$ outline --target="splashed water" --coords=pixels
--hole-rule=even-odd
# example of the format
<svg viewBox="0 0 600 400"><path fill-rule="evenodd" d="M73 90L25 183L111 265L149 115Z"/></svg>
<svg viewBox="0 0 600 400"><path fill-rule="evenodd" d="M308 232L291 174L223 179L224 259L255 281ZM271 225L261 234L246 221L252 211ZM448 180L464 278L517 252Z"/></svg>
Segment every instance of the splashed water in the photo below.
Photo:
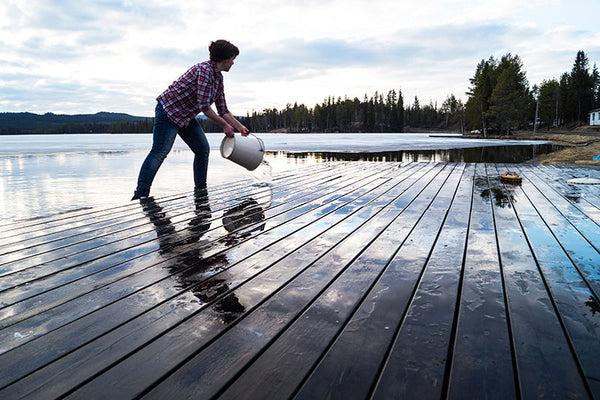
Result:
<svg viewBox="0 0 600 400"><path fill-rule="evenodd" d="M251 172L253 178L255 182L252 184L253 190L252 196L258 203L262 209L268 209L272 200L272 168L268 162L264 158L260 165L255 170Z"/></svg>
<svg viewBox="0 0 600 400"><path fill-rule="evenodd" d="M261 163L255 170L251 172L252 176L255 181L254 186L271 186L272 182L272 168L268 162L268 161L263 159Z"/></svg>

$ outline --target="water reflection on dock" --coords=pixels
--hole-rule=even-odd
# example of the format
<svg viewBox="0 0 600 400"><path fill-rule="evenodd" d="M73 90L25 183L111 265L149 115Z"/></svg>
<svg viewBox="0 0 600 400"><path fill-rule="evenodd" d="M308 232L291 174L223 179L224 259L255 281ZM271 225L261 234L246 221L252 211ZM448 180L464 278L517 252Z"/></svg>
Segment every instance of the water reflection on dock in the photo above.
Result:
<svg viewBox="0 0 600 400"><path fill-rule="evenodd" d="M517 398L600 398L600 185L567 185L570 178L586 175L600 177L600 171L591 168L492 163L324 161L317 158L309 165L275 173L270 184L256 185L250 178L209 187L208 193L188 192L18 223L0 224L0 398L287 398L310 399L333 398ZM498 177L508 169L523 177L520 184L502 183Z"/></svg>
<svg viewBox="0 0 600 400"><path fill-rule="evenodd" d="M561 146L547 143L539 144L499 146L493 146L432 150L407 150L380 152L267 152L275 158L293 158L316 162L329 161L366 161L411 162L457 162L488 163L519 163L534 160L541 155L560 150Z"/></svg>

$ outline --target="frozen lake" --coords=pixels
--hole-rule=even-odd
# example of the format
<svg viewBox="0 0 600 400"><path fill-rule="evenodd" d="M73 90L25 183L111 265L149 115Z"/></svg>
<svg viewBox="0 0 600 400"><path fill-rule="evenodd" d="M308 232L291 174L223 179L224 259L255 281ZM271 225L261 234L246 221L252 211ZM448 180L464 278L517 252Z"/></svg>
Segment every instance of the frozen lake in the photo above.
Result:
<svg viewBox="0 0 600 400"><path fill-rule="evenodd" d="M263 140L268 151L301 152L371 152L425 150L439 150L459 148L472 148L486 146L515 145L539 144L539 141L532 142L512 140L478 139L464 138L460 135L412 134L256 134ZM150 148L152 141L152 134L81 134L79 135L0 135L0 156L18 154L22 155L46 153L100 151L145 151ZM206 134L213 149L218 149L223 135L219 133L210 133ZM186 144L177 137L174 149L187 150Z"/></svg>
<svg viewBox="0 0 600 400"><path fill-rule="evenodd" d="M123 204L129 201L136 185L139 169L152 144L152 134L89 134L85 135L0 135L0 224L26 219L62 213L83 208L104 208ZM265 143L267 153L265 158L271 168L263 167L252 173L221 157L218 150L223 134L207 134L211 147L208 182L209 186L219 185L242 179L251 179L257 183L269 181L271 174L298 166L338 159L346 160L415 161L477 161L490 154L497 156L500 148L504 152L519 154L519 157L531 158L543 142L529 142L510 140L482 140L457 137L436 137L424 134L257 134ZM173 149L159 171L152 188L152 194L157 197L190 192L193 188L192 153L178 137Z"/></svg>

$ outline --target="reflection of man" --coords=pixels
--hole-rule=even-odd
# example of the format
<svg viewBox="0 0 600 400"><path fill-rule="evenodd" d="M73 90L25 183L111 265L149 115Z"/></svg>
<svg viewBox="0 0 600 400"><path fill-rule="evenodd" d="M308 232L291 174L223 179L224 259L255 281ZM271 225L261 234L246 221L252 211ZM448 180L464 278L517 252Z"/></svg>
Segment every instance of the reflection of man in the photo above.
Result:
<svg viewBox="0 0 600 400"><path fill-rule="evenodd" d="M225 212L222 219L223 225L227 231L231 233L234 232L241 236L247 236L251 234L251 232L264 229L265 224L255 225L265 219L264 213L262 208L254 198L247 198L239 204Z"/></svg>
<svg viewBox="0 0 600 400"><path fill-rule="evenodd" d="M209 242L203 243L198 243L200 237L210 229L212 216L207 194L205 190L197 190L194 197L195 215L188 223L185 229L177 231L172 222L162 207L151 197L141 201L143 210L154 226L158 240L161 254L175 253L175 257L166 260L166 268L178 280L177 290L190 290L204 305L216 301L214 308L224 323L228 323L239 317L246 310L234 293L227 294L230 290L228 282L232 280L227 274L228 261L225 254L221 252L207 258L203 257L202 251ZM222 272L207 276L202 273L210 270Z"/></svg>
<svg viewBox="0 0 600 400"><path fill-rule="evenodd" d="M163 209L152 197L142 200L142 208L145 213L153 224L158 237L161 254L173 251L174 247L195 242L197 242L204 233L209 230L211 223L211 210L208 201L208 197L205 190L200 190L195 192L194 196L195 210L195 216L189 222L185 230L181 231L177 231Z"/></svg>

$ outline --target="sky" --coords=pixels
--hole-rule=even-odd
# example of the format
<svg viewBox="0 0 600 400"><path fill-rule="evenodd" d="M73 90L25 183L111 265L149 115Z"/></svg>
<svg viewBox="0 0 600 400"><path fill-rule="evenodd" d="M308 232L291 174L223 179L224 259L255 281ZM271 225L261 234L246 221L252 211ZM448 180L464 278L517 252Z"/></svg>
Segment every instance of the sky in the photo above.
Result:
<svg viewBox="0 0 600 400"><path fill-rule="evenodd" d="M584 50L590 62L590 71L600 58L600 1L596 0L384 0L169 0L3 0L0 4L0 112L21 112L69 114L94 113L101 111L129 113L138 116L153 116L156 97L193 64L208 60L208 45L213 40L226 39L237 45L241 52L230 71L224 73L227 103L233 114L241 116L268 108L280 109L295 102L312 107L323 102L328 96L355 98L401 89L406 106L418 97L420 104L440 105L451 94L465 101L470 80L480 60L511 53L520 57L530 85L561 76L571 70L578 50Z"/></svg>

